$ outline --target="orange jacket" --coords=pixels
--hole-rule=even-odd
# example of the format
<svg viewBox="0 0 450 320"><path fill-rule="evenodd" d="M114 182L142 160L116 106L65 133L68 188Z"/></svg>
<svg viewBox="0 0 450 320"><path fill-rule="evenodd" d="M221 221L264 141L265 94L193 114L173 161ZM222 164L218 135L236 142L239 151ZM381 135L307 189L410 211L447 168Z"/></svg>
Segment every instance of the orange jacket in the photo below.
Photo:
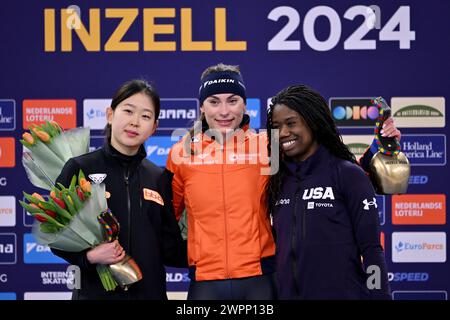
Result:
<svg viewBox="0 0 450 320"><path fill-rule="evenodd" d="M267 201L265 189L270 176L261 174L261 170L267 169L267 136L246 130L239 130L239 133L222 145L203 134L198 135L189 146L195 151L194 156L184 145L185 138L172 147L167 162L167 167L174 175L172 184L173 190L173 203L177 218L179 220L185 208L187 212L188 240L188 261L197 281L239 278L259 275L273 271L275 248L271 225L267 212Z"/></svg>

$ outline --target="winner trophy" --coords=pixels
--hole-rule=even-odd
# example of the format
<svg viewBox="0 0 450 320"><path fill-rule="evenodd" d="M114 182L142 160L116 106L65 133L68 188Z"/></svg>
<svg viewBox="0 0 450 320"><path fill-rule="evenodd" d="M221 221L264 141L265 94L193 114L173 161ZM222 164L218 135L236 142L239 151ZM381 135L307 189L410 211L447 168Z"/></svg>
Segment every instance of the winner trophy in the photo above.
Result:
<svg viewBox="0 0 450 320"><path fill-rule="evenodd" d="M374 182L377 194L402 194L406 193L408 185L410 173L410 164L408 158L400 150L400 145L396 138L392 137L382 137L380 133L384 122L391 114L391 109L381 96L373 100L373 103L378 106L379 112L379 116L376 123L375 134L375 142L377 149L370 163L369 170L370 176Z"/></svg>

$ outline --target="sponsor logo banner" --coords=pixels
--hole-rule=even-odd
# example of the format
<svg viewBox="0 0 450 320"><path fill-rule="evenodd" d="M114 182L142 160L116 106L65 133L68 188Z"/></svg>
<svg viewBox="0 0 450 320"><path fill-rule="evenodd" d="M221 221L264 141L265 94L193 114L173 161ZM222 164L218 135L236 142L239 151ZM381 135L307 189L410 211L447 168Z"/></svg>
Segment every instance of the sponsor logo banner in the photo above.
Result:
<svg viewBox="0 0 450 320"><path fill-rule="evenodd" d="M406 156L412 166L419 166L430 165L442 166L446 165L446 136L441 134L417 135L412 135L406 134L402 135L401 146L402 151Z"/></svg>
<svg viewBox="0 0 450 320"><path fill-rule="evenodd" d="M254 98L247 98L246 109L246 113L249 115L250 119L250 127L256 129L260 128L261 126L261 114L260 99Z"/></svg>
<svg viewBox="0 0 450 320"><path fill-rule="evenodd" d="M66 289L68 284L74 284L75 276L72 272L68 271L41 271L40 273L41 281L42 285L46 286L51 285L63 285L64 289L65 287Z"/></svg>
<svg viewBox="0 0 450 320"><path fill-rule="evenodd" d="M354 127L361 128L368 128L366 127L374 128L376 120L379 114L377 106L371 103L371 98L362 97L362 98L329 98L329 104L332 116L335 121L337 126L343 128L347 127L354 128Z"/></svg>
<svg viewBox="0 0 450 320"><path fill-rule="evenodd" d="M92 151L93 151L103 146L103 145L105 141L105 137L103 136L91 136L90 139L90 146L89 150Z"/></svg>
<svg viewBox="0 0 450 320"><path fill-rule="evenodd" d="M27 233L23 235L23 244L24 264L43 264L47 263L52 264L67 264L66 261L54 255L53 254L48 246L45 246L38 243L32 234Z"/></svg>
<svg viewBox="0 0 450 320"><path fill-rule="evenodd" d="M388 275L388 280L391 282L427 282L429 279L429 273L425 272L398 272L392 273L394 272L389 272Z"/></svg>
<svg viewBox="0 0 450 320"><path fill-rule="evenodd" d="M13 196L0 196L0 227L4 226L7 227L12 227L16 225L16 212L15 197Z"/></svg>
<svg viewBox="0 0 450 320"><path fill-rule="evenodd" d="M379 216L380 225L384 225L385 223L385 196L381 195L376 195L376 200Z"/></svg>
<svg viewBox="0 0 450 320"><path fill-rule="evenodd" d="M409 179L409 184L412 185L423 185L428 183L429 179L428 175L411 175Z"/></svg>
<svg viewBox="0 0 450 320"><path fill-rule="evenodd" d="M181 128L190 128L199 117L199 104L198 99L190 98L162 98L161 101L161 107L160 111L159 120L158 130L173 130Z"/></svg>
<svg viewBox="0 0 450 320"><path fill-rule="evenodd" d="M14 292L0 292L0 300L17 300L16 293Z"/></svg>
<svg viewBox="0 0 450 320"><path fill-rule="evenodd" d="M405 195L392 195L392 224L397 225L442 225L446 223L446 194L407 194Z"/></svg>
<svg viewBox="0 0 450 320"><path fill-rule="evenodd" d="M15 139L12 137L1 137L0 140L0 167L10 168L15 167Z"/></svg>
<svg viewBox="0 0 450 320"><path fill-rule="evenodd" d="M183 295L188 291L190 279L187 271L182 269L169 267L166 267L166 274L167 290L168 292L177 293Z"/></svg>
<svg viewBox="0 0 450 320"><path fill-rule="evenodd" d="M392 259L394 263L411 262L446 262L446 232L394 232L392 235Z"/></svg>
<svg viewBox="0 0 450 320"><path fill-rule="evenodd" d="M171 148L178 141L172 141L170 136L152 136L146 141L144 145L147 153L147 158L152 162L158 166L164 167L166 165L167 157Z"/></svg>
<svg viewBox="0 0 450 320"><path fill-rule="evenodd" d="M4 131L9 130L7 131L15 130L16 128L16 111L15 100L5 99L0 99L0 131Z"/></svg>
<svg viewBox="0 0 450 320"><path fill-rule="evenodd" d="M83 126L88 127L92 130L103 130L107 124L106 113L106 108L110 106L112 99L83 99Z"/></svg>
<svg viewBox="0 0 450 320"><path fill-rule="evenodd" d="M63 128L65 129L76 128L76 100L72 99L61 100L55 99L44 100L32 99L25 99L23 102L23 128L28 129L30 125L35 123L39 125L45 123L45 121L56 121Z"/></svg>
<svg viewBox="0 0 450 320"><path fill-rule="evenodd" d="M24 300L70 300L72 296L72 292L25 292L24 295Z"/></svg>
<svg viewBox="0 0 450 320"><path fill-rule="evenodd" d="M391 102L392 114L395 119L396 126L400 128L405 127L445 127L445 97L392 97Z"/></svg>
<svg viewBox="0 0 450 320"><path fill-rule="evenodd" d="M447 292L445 291L393 291L392 294L393 300L447 300Z"/></svg>
<svg viewBox="0 0 450 320"><path fill-rule="evenodd" d="M12 233L0 233L0 264L16 264L17 260L17 243L16 234Z"/></svg>
<svg viewBox="0 0 450 320"><path fill-rule="evenodd" d="M356 159L358 159L363 155L367 148L369 148L371 143L372 143L374 136L372 135L342 135L343 140L344 144L346 144L352 153L355 155Z"/></svg>

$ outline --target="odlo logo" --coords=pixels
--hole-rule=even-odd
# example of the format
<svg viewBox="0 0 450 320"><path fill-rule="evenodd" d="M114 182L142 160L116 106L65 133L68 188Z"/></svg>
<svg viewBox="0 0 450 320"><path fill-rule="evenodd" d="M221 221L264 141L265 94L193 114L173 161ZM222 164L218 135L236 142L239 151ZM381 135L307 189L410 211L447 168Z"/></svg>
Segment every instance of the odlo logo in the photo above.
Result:
<svg viewBox="0 0 450 320"><path fill-rule="evenodd" d="M334 196L332 187L315 187L317 188L312 188L304 190L303 196L302 198L303 200L314 199L329 199L334 200L335 198Z"/></svg>

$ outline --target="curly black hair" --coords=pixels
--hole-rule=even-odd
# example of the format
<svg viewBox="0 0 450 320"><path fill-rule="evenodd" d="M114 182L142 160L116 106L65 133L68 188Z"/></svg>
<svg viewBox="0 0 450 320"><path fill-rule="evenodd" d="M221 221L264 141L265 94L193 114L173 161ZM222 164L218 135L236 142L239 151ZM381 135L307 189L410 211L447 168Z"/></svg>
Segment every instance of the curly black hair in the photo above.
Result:
<svg viewBox="0 0 450 320"><path fill-rule="evenodd" d="M273 129L272 118L274 108L278 105L284 105L295 111L304 119L311 131L316 142L325 147L329 152L337 157L351 162L356 163L355 157L344 143L341 136L338 131L328 106L324 98L318 93L312 89L304 85L294 85L281 90L276 96L272 98L267 117L267 125L268 141L271 141L271 129ZM278 199L286 169L281 160L278 172L271 176L267 187L269 206L269 213L272 213L275 204ZM280 150L271 150L271 146L269 142L268 147L269 156L272 152L280 152ZM282 153L278 159L283 159Z"/></svg>

